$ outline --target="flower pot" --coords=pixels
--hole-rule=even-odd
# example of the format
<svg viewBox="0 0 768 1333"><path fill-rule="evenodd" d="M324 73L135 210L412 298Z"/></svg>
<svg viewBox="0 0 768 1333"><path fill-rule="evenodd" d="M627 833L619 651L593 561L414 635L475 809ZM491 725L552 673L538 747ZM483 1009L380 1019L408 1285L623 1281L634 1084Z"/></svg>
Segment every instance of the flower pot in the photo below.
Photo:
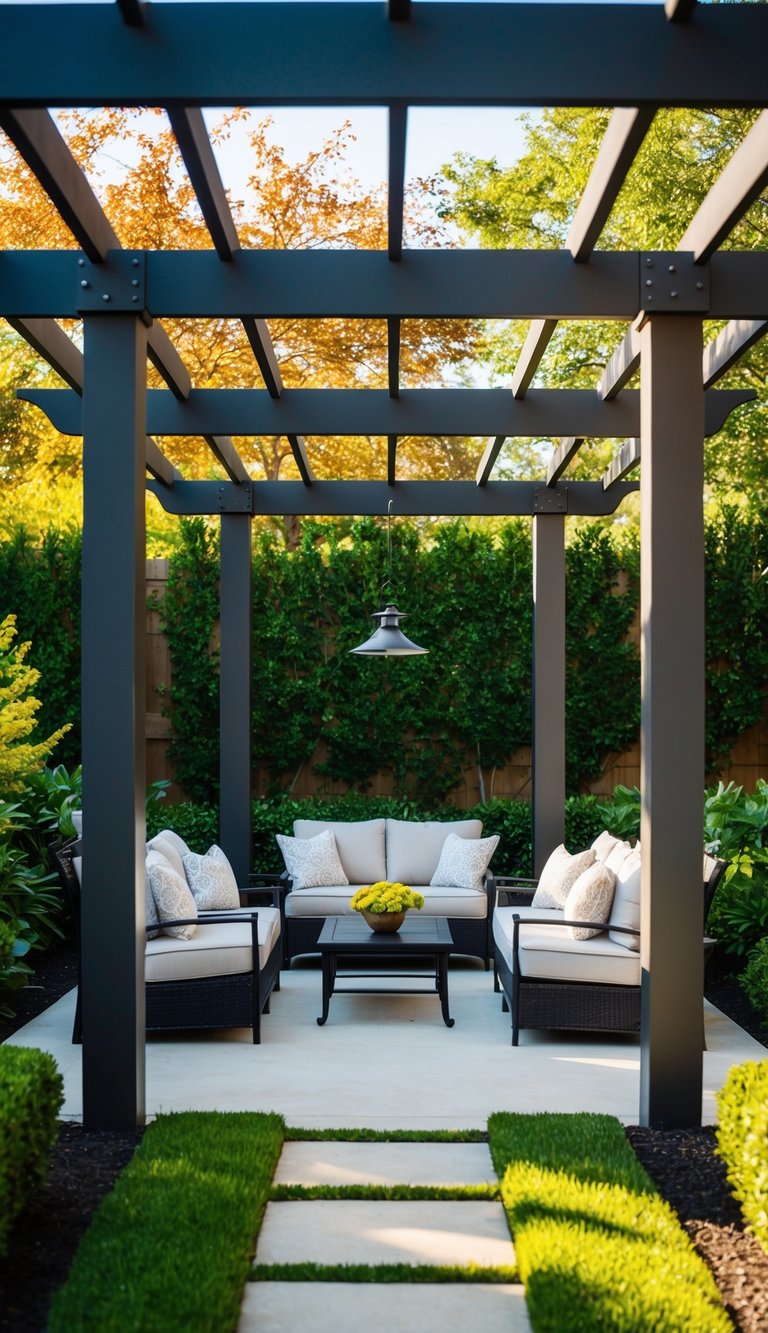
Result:
<svg viewBox="0 0 768 1333"><path fill-rule="evenodd" d="M369 927L375 932L390 933L396 932L404 922L406 913L402 912L376 913L364 910L361 913Z"/></svg>

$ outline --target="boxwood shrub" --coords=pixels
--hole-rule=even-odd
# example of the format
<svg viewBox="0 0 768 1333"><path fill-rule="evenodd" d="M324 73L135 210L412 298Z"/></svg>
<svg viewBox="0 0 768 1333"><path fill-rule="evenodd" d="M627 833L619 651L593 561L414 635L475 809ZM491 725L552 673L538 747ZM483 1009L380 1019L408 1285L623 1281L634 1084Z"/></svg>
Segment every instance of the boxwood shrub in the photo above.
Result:
<svg viewBox="0 0 768 1333"><path fill-rule="evenodd" d="M732 1068L718 1096L718 1122L717 1129L718 1151L726 1163L728 1180L739 1203L746 1223L763 1248L768 1252L768 1059L759 1063L748 1062Z"/></svg>
<svg viewBox="0 0 768 1333"><path fill-rule="evenodd" d="M6 1252L12 1220L24 1205L33 1191L45 1178L52 1148L58 1135L58 1113L63 1100L62 1080L53 1057L39 1050L3 1044L0 1048L0 1256Z"/></svg>

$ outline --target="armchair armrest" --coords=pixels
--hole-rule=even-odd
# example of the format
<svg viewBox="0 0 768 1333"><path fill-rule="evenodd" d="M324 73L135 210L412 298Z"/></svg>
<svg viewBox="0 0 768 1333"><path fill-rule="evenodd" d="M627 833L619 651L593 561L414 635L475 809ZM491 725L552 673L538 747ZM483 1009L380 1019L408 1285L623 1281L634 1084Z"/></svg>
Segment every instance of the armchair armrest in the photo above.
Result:
<svg viewBox="0 0 768 1333"><path fill-rule="evenodd" d="M501 877L496 880L496 906L510 905L510 899L526 898L531 899L536 891L537 881L530 881L508 877Z"/></svg>
<svg viewBox="0 0 768 1333"><path fill-rule="evenodd" d="M562 919L555 920L544 917L534 918L528 917L524 920L515 912L512 918L514 927L513 938L513 947L517 949L519 937L519 929L521 925L554 926L560 927L564 926L594 929L602 932L608 930L639 937L641 933L639 929L610 924L605 922L595 922L578 920Z"/></svg>
<svg viewBox="0 0 768 1333"><path fill-rule="evenodd" d="M249 887L238 890L246 899L255 899L257 896L264 900L264 905L269 905L280 909L285 892L285 887L279 881L275 875L251 875L249 879Z"/></svg>
<svg viewBox="0 0 768 1333"><path fill-rule="evenodd" d="M255 909L247 913L232 913L225 910L202 912L195 918L182 918L164 921L145 929L155 932L170 927L184 926L188 925L203 926L210 924L256 924L258 917L258 913Z"/></svg>

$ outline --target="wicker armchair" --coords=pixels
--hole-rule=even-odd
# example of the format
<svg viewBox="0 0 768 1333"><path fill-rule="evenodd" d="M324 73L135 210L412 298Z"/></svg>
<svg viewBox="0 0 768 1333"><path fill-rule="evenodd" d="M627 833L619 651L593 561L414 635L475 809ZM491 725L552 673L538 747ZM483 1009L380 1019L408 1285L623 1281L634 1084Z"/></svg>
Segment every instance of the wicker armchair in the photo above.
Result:
<svg viewBox="0 0 768 1333"><path fill-rule="evenodd" d="M199 953L202 963L211 931L222 926L238 926L228 937L236 944L240 956L245 948L251 959L250 970L225 971L220 975L187 976L182 979L147 980L145 1002L145 1026L147 1032L197 1030L231 1027L251 1027L254 1045L260 1042L262 1013L269 1013L271 992L279 989L279 973L282 948L277 900L279 890L270 877L253 877L262 882L240 892L247 896L260 895L269 899L270 905L261 911L248 909L202 913L194 920L198 930L190 941L173 940L161 935L159 940L177 953L184 953L188 970L195 971L195 954ZM72 1039L74 1044L82 1041L80 969L80 881L74 863L82 845L75 839L53 843L49 850L71 915L78 953L78 992ZM156 940L149 940L147 947L148 970L162 976L162 959L152 958L158 947ZM179 920L164 925L183 925L191 922Z"/></svg>
<svg viewBox="0 0 768 1333"><path fill-rule="evenodd" d="M502 1006L511 1013L512 1045L518 1045L520 1029L539 1029L638 1032L640 1027L639 954L608 939L605 923L565 920L563 912L539 912L529 906L537 881L502 877L497 879L497 903L494 915L494 942L495 950L494 989L503 991ZM529 961L521 960L522 929L530 927L552 936L553 946L562 950L562 958L570 952L581 961L581 976L534 975ZM703 928L716 890L726 868L726 862L704 855ZM602 933L594 939L584 942L561 938L570 926L592 927ZM639 931L627 926L611 925L611 933L639 937ZM593 976L583 976L593 967Z"/></svg>

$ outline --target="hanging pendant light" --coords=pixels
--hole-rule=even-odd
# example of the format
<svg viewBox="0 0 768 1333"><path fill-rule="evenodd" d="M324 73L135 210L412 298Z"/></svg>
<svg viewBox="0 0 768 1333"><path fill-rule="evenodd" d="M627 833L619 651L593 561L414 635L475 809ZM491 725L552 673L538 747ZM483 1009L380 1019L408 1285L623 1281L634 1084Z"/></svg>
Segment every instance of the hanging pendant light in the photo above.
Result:
<svg viewBox="0 0 768 1333"><path fill-rule="evenodd" d="M372 614L372 618L379 621L378 626L368 640L349 651L356 655L387 656L399 656L424 654L430 651L416 644L405 636L400 628L400 622L407 614L400 611L394 602L389 602L383 610ZM387 523L388 577L382 587L382 594L387 587L391 590L392 557L391 544L391 521L393 500L388 501Z"/></svg>

